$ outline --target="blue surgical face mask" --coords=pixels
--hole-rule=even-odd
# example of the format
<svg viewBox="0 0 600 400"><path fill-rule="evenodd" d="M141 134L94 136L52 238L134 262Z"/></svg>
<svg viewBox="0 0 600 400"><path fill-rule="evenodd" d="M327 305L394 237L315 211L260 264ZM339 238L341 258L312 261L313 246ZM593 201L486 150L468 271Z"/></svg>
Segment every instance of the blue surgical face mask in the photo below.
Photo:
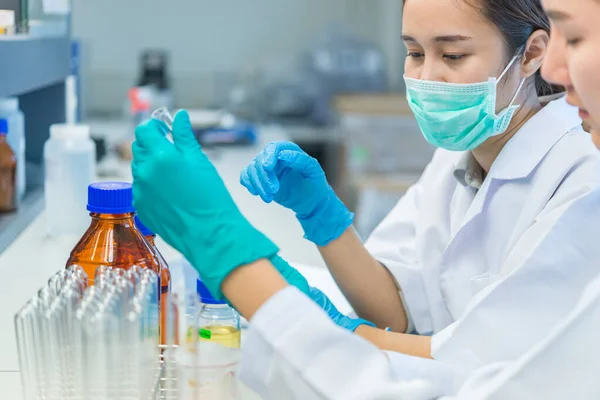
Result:
<svg viewBox="0 0 600 400"><path fill-rule="evenodd" d="M486 82L467 84L459 84L421 80L405 77L407 92L407 100L427 141L437 147L453 151L462 151L475 149L492 136L500 135L506 131L515 113L520 107L514 103L526 79L521 80L520 84L511 102L507 108L496 114L497 83L504 77L510 68L519 57L515 56L498 79L492 77Z"/></svg>

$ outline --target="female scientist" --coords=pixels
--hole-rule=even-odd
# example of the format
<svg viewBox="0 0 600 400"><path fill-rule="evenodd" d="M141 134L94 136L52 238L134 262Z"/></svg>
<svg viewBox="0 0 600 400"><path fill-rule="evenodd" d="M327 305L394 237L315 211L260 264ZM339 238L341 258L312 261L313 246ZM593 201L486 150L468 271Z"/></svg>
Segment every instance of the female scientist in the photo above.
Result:
<svg viewBox="0 0 600 400"><path fill-rule="evenodd" d="M241 174L241 183L266 202L274 201L294 211L305 232L305 238L317 244L333 276L358 315L382 328L389 327L395 332L417 333L423 337L401 336L381 347L448 361L468 370L520 355L570 311L582 288L598 270L596 259L576 249L594 247L593 238L564 228L560 217L567 209L591 219L600 217L600 209L589 210L577 200L588 196L598 184L598 158L575 107L568 105L564 97L554 99L537 97L552 92L552 87L541 78L540 70L547 51L550 26L539 0L405 0L403 18L403 38L408 51L405 68L407 99L426 139L439 148L417 184L410 189L364 245L351 227L353 216L333 192L319 164L291 142L270 143ZM539 245L545 237L554 237L557 246L542 249ZM511 345L497 346L491 343L504 343L509 336ZM576 259L577 270L568 267ZM593 234L600 234L600 223Z"/></svg>

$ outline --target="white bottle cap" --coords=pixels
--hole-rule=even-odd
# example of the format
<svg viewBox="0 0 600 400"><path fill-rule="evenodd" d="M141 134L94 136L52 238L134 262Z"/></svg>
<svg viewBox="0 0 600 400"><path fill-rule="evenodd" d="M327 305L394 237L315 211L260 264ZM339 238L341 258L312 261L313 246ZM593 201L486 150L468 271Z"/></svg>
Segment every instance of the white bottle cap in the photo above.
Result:
<svg viewBox="0 0 600 400"><path fill-rule="evenodd" d="M55 124L50 126L50 135L52 139L86 139L90 137L90 133L91 129L88 125L74 124Z"/></svg>
<svg viewBox="0 0 600 400"><path fill-rule="evenodd" d="M2 109L12 111L18 111L19 109L19 102L18 98L14 97L11 97L7 98L0 98L0 109Z"/></svg>

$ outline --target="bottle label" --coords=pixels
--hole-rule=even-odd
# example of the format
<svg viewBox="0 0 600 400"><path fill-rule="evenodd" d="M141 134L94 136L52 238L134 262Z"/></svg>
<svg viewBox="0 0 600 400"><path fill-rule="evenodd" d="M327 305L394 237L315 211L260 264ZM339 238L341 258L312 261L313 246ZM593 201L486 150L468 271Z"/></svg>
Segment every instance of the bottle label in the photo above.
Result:
<svg viewBox="0 0 600 400"><path fill-rule="evenodd" d="M200 329L199 332L200 337L204 339L210 340L212 337L212 332L209 330L204 329Z"/></svg>

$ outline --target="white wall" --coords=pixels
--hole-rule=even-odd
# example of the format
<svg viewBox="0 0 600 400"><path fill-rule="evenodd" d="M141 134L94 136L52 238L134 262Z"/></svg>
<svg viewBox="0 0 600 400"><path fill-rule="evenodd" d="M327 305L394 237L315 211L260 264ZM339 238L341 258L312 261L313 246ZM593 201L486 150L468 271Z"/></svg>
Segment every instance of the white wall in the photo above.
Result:
<svg viewBox="0 0 600 400"><path fill-rule="evenodd" d="M193 106L205 104L213 92L212 80L216 71L250 72L270 58L290 56L309 46L328 23L337 21L352 27L358 32L374 39L382 38L379 22L382 12L381 2L396 0L153 0L74 0L73 15L73 36L82 40L87 54L84 59L85 82L86 86L84 102L88 111L118 111L122 106L127 88L136 81L138 57L142 49L156 47L168 48L171 52L171 74L178 103Z"/></svg>

